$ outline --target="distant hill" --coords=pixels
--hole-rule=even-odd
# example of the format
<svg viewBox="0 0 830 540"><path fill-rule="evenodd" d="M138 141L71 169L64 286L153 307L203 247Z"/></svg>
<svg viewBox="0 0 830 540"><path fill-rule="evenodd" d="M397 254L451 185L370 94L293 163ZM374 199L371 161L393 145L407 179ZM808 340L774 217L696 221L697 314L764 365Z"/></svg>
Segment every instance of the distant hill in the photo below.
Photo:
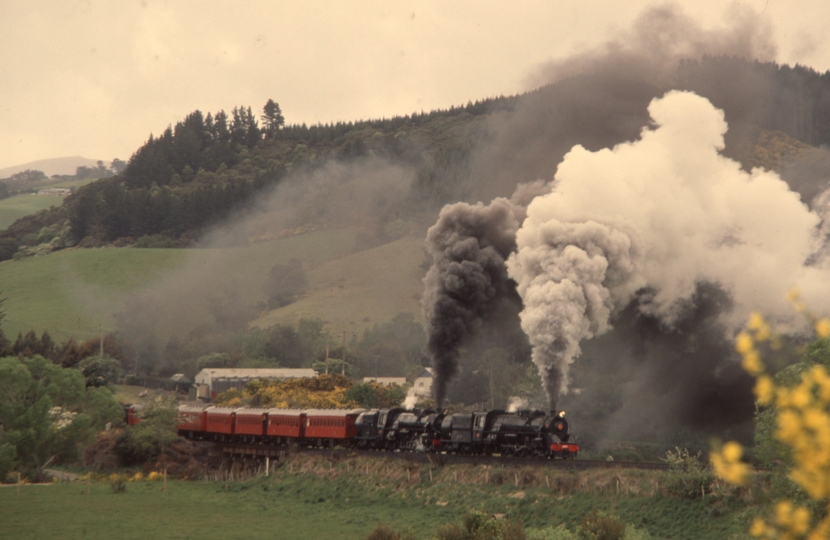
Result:
<svg viewBox="0 0 830 540"><path fill-rule="evenodd" d="M406 198L390 199L375 213L346 208L333 219L322 189L308 205L295 213L298 217L267 232L271 237L298 228L303 231L342 226L364 228L376 246L390 228L424 229L444 204L459 201L484 201L511 194L517 183L552 178L563 155L578 143L592 151L635 139L648 121L647 104L668 89L622 76L614 82L587 72L518 96L488 98L459 107L389 118L321 125L286 125L276 102L263 117L262 127L251 107L234 107L230 113L193 111L181 121L148 139L116 173L106 168L104 178L80 187L57 208L22 218L0 232L0 260L24 257L76 246L190 247L233 215L243 214L280 184L303 184L313 190L315 180L333 171L353 170L369 162L389 164L409 174ZM788 162L798 164L809 148L830 145L830 78L809 68L748 61L733 57L708 57L682 62L676 67L671 88L696 92L724 110L729 129L725 138L725 155L750 167L778 168ZM808 184L797 187L805 199L824 189L827 179L817 175ZM343 204L350 196L344 192L332 199ZM44 168L45 162L33 162L20 167ZM22 191L20 187L8 186L11 193ZM365 185L378 185L366 176Z"/></svg>
<svg viewBox="0 0 830 540"><path fill-rule="evenodd" d="M72 156L39 160L15 166L0 169L0 178L6 178L14 174L27 170L37 170L41 171L48 176L59 175L74 175L78 166L93 167L97 165L97 160L86 158L79 156Z"/></svg>

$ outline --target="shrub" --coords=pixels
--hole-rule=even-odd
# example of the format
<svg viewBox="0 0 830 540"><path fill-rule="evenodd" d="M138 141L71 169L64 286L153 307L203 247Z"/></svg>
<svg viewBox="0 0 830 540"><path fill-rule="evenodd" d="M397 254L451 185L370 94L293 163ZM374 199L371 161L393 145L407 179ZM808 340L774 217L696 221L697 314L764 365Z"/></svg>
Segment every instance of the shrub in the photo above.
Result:
<svg viewBox="0 0 830 540"><path fill-rule="evenodd" d="M414 536L410 532L401 533L394 530L383 524L379 524L367 537L367 540L414 540Z"/></svg>
<svg viewBox="0 0 830 540"><path fill-rule="evenodd" d="M119 361L113 358L104 356L92 356L81 360L78 366L85 378L87 387L100 387L105 386L110 383L115 383L120 379L121 371L121 365Z"/></svg>
<svg viewBox="0 0 830 540"><path fill-rule="evenodd" d="M626 524L620 518L601 512L593 511L584 518L577 531L578 537L582 540L622 540L625 534Z"/></svg>
<svg viewBox="0 0 830 540"><path fill-rule="evenodd" d="M463 522L463 527L454 524L441 527L436 533L436 539L441 540L526 540L527 536L523 530L521 523L510 519L499 519L482 512L472 512L465 515Z"/></svg>
<svg viewBox="0 0 830 540"><path fill-rule="evenodd" d="M109 478L110 482L110 486L113 493L122 493L126 492L127 476L120 474L112 474Z"/></svg>
<svg viewBox="0 0 830 540"><path fill-rule="evenodd" d="M176 403L174 399L159 398L147 404L142 411L142 420L140 424L129 427L119 435L114 445L114 449L121 463L127 466L144 463L157 457L163 449L172 444L178 438L176 428Z"/></svg>
<svg viewBox="0 0 830 540"><path fill-rule="evenodd" d="M9 473L14 469L16 461L16 449L13 445L5 443L7 444L0 444L0 482L5 482Z"/></svg>
<svg viewBox="0 0 830 540"><path fill-rule="evenodd" d="M783 370L773 379L761 360L762 347L778 348L780 342L761 313L752 313L745 329L736 336L736 349L743 358L742 365L757 381L754 389L757 405L774 409L777 430L768 425L766 436L772 435L788 448L789 477L808 498L812 499L811 504L803 504L795 496L778 501L770 518L756 517L749 532L753 536L763 538L830 538L830 459L830 444L826 435L830 424L830 374L826 368L830 355L830 318L820 318L809 312L797 291L792 291L790 298L798 312L803 314L810 320L819 339L807 347L805 357L800 364ZM751 473L747 464L742 461L743 447L731 440L709 455L715 473L721 478L736 485L745 485Z"/></svg>
<svg viewBox="0 0 830 540"><path fill-rule="evenodd" d="M527 536L528 540L576 540L577 538L576 534L572 532L564 525L560 525L557 527L549 527L544 529L530 530L527 531Z"/></svg>
<svg viewBox="0 0 830 540"><path fill-rule="evenodd" d="M670 495L685 499L693 499L703 496L708 489L714 478L711 472L700 460L702 453L690 454L688 450L676 447L674 451L668 450L662 460L669 465L670 472L667 476L668 481L665 488Z"/></svg>

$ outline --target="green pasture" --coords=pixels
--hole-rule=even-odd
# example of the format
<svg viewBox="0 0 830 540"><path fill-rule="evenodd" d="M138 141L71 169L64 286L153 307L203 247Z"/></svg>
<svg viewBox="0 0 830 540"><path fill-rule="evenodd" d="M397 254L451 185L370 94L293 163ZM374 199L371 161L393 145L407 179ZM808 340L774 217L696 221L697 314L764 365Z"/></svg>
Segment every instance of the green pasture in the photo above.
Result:
<svg viewBox="0 0 830 540"><path fill-rule="evenodd" d="M309 286L307 294L297 302L280 309L262 312L254 324L267 327L278 322L294 324L302 317L318 317L326 321L331 332L358 332L376 322L388 320L400 312L420 313L422 240L411 237L353 254L355 230L343 229L316 232L240 247L213 249L147 249L125 248L68 249L41 256L0 263L0 294L5 298L3 330L11 340L20 332L48 330L55 341L62 341L70 337L85 339L116 329L115 314L123 312L131 295L151 293L174 309L177 299L191 291L191 296L207 297L216 292L217 284L234 284L245 304L254 305L263 299L262 285L274 264L283 264L298 257L306 270Z"/></svg>
<svg viewBox="0 0 830 540"><path fill-rule="evenodd" d="M29 194L21 194L0 200L0 231L8 228L14 221L28 215L33 214L40 210L47 209L53 206L59 206L63 203L63 198L58 196L45 196Z"/></svg>
<svg viewBox="0 0 830 540"><path fill-rule="evenodd" d="M11 340L19 332L26 332L32 329L39 333L47 329L55 340L61 341L73 336L79 339L86 339L98 334L102 326L105 331L114 330L113 314L121 309L128 294L179 264L185 255L179 250L112 249L65 250L42 256L0 263L0 292L6 300L3 306L6 315L3 321L3 330Z"/></svg>
<svg viewBox="0 0 830 540"><path fill-rule="evenodd" d="M70 177L66 180L61 180L57 182L47 184L49 188L77 188L99 180L96 178L91 178L77 179L73 177Z"/></svg>
<svg viewBox="0 0 830 540"><path fill-rule="evenodd" d="M344 475L345 463L331 464L315 475L303 470L279 470L275 475L242 482L169 481L165 493L161 482L129 482L124 493L115 493L108 482L94 482L88 487L83 481L46 485L21 485L19 496L15 485L0 486L0 530L4 537L20 539L226 539L363 539L379 524L410 532L417 538L430 538L440 525L460 522L466 512L475 511L504 515L522 522L527 531L538 531L563 526L574 532L583 518L594 510L615 514L642 538L701 539L729 539L748 538L746 531L752 516L763 510L736 498L726 500L716 497L685 500L659 495L614 494L613 489L596 488L592 494L576 488L564 493L555 486L515 487L511 468L479 467L478 474L488 471L490 482L486 485L453 480L459 472L453 466L435 472L434 483L425 466L413 470L411 478L394 471L395 462L372 460ZM613 484L617 473L610 471L601 476L594 475L589 478ZM576 483L587 473L571 473Z"/></svg>
<svg viewBox="0 0 830 540"><path fill-rule="evenodd" d="M148 389L140 386L122 385L111 385L110 387L114 396L119 403L126 404L146 403L154 399L159 396L173 396L173 392L157 389ZM140 396L144 391L147 395Z"/></svg>
<svg viewBox="0 0 830 540"><path fill-rule="evenodd" d="M113 493L108 483L92 483L89 495L84 483L23 486L18 497L14 486L0 487L0 535L6 538L47 540L102 539L134 540L157 539L298 539L363 539L381 522L426 533L442 522L454 520L453 511L437 507L434 513L424 512L422 505L403 506L385 504L381 497L373 498L373 505L363 498L353 502L332 492L323 497L316 489L309 492L266 480L243 484L233 483L226 492L224 484L178 481L168 482L167 493L162 493L162 482L129 483L125 493Z"/></svg>
<svg viewBox="0 0 830 540"><path fill-rule="evenodd" d="M302 318L315 317L323 319L331 332L359 333L375 323L388 321L398 313L411 312L420 317L420 297L423 290L423 269L419 267L423 259L423 239L407 237L372 249L347 255L324 263L308 272L309 290L305 297L290 305L266 313L255 321L255 325L267 327L277 323L293 324Z"/></svg>

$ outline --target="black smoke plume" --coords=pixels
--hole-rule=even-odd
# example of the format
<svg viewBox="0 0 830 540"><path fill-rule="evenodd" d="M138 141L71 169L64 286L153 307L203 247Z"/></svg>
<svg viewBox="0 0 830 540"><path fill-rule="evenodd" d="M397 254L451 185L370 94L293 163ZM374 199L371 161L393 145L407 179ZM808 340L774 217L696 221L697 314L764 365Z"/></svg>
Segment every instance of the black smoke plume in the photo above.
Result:
<svg viewBox="0 0 830 540"><path fill-rule="evenodd" d="M515 249L515 235L524 211L506 199L498 198L488 205L459 203L443 207L437 222L427 233L427 249L433 261L424 279L425 288L422 304L428 338L428 348L433 360L434 378L433 389L437 407L442 409L449 380L458 374L460 349L484 327L491 324L500 324L505 317L515 320L521 303L516 293L515 285L507 274L505 260Z"/></svg>

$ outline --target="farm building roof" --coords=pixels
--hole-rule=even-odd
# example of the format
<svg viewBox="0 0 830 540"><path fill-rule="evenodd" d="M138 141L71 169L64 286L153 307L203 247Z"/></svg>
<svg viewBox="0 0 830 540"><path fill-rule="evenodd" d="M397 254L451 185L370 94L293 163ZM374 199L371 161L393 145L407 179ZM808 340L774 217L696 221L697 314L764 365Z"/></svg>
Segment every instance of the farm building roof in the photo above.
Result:
<svg viewBox="0 0 830 540"><path fill-rule="evenodd" d="M237 379L276 378L308 378L315 377L316 373L313 369L307 368L251 368L247 369L239 368L205 368L197 374L196 381L199 382L220 379Z"/></svg>

